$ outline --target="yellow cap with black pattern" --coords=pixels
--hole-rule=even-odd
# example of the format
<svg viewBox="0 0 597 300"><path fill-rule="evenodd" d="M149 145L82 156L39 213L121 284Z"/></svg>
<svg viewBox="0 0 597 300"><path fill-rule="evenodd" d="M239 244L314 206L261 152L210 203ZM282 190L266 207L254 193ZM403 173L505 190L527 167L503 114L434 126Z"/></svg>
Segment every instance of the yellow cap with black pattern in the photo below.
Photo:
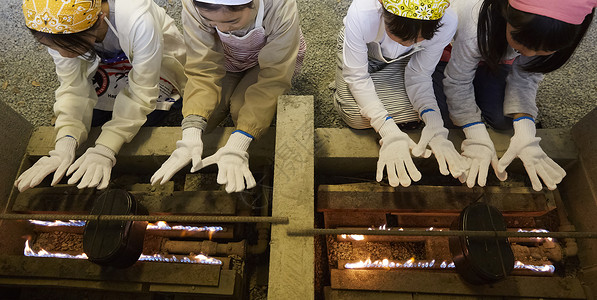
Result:
<svg viewBox="0 0 597 300"><path fill-rule="evenodd" d="M437 20L441 18L450 4L447 0L382 0L382 4L386 10L395 15L408 18L422 20Z"/></svg>
<svg viewBox="0 0 597 300"><path fill-rule="evenodd" d="M37 31L54 34L68 34L81 32L88 29L94 25L98 18L101 11L101 0L23 0L22 7L27 27Z"/></svg>

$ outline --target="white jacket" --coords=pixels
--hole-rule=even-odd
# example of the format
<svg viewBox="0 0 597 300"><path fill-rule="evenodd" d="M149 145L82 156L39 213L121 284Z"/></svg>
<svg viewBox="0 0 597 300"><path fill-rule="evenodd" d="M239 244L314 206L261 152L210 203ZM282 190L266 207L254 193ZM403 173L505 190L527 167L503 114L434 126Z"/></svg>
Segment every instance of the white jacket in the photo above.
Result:
<svg viewBox="0 0 597 300"><path fill-rule="evenodd" d="M460 126L481 121L481 111L476 102L473 83L478 65L482 58L477 41L477 27L479 13L483 0L452 0L451 5L458 13L458 29L454 39L450 60L444 72L445 76L443 82L446 99L451 119L455 125ZM536 118L538 111L535 101L538 86L544 75L540 73L527 72L520 68L536 57L525 57L515 52L512 48L508 46L504 60L514 59L511 70L506 78L506 84L503 108L505 116L511 117L518 113L526 113Z"/></svg>
<svg viewBox="0 0 597 300"><path fill-rule="evenodd" d="M370 110L365 117L370 118L375 115L383 114L388 115L387 111L377 111L383 107L377 94L372 80L368 71L368 58L373 55L368 47L372 43L379 43L383 57L390 59L395 59L405 55L411 51L419 50L413 54L405 69L405 84L407 94L415 110L420 112L426 109L432 109L439 111L433 90L432 75L445 47L449 44L456 31L457 25L457 17L455 12L449 7L441 20L442 25L431 40L425 40L410 47L406 47L390 39L384 29L383 16L384 8L378 0L354 0L349 8L347 15L344 20L345 29L345 39L343 47L343 76L351 92L360 108L376 106L379 108L374 111ZM379 38L379 30L383 31L383 37Z"/></svg>
<svg viewBox="0 0 597 300"><path fill-rule="evenodd" d="M186 78L184 74L185 53L184 38L176 27L172 18L167 15L164 9L158 6L151 0L128 0L126 1L109 1L110 5L114 5L115 16L110 17L114 21L120 46L131 62L132 69L129 73L129 84L117 95L114 106L112 119L103 125L101 134L95 142L105 146L117 153L123 144L131 141L146 120L146 115L153 111L159 92L158 85L160 76L169 81L182 93L186 84ZM55 63L60 86L56 91L56 101L53 108L56 118L55 128L57 132L56 139L69 135L75 138L79 145L85 141L91 124L93 109L98 99L91 81L98 67L99 57L92 62L87 61L80 57L74 58L63 58L56 50L48 49Z"/></svg>

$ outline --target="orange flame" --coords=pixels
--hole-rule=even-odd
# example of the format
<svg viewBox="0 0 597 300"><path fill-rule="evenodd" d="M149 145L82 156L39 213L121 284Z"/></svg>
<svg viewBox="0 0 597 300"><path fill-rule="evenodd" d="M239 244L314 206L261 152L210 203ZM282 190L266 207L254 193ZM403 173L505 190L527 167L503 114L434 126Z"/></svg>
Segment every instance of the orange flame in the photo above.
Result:
<svg viewBox="0 0 597 300"><path fill-rule="evenodd" d="M454 262L443 261L438 264L435 260L427 261L416 261L414 257L402 263L391 261L387 259L372 261L369 258L365 261L361 261L354 263L346 263L343 268L350 269L361 269L374 268L393 269L416 268L425 269L429 268L448 269L456 268ZM538 265L533 265L525 264L517 260L515 263L514 269L525 269L540 273L546 273L553 274L556 268L550 264Z"/></svg>
<svg viewBox="0 0 597 300"><path fill-rule="evenodd" d="M365 239L365 236L363 235L349 235L343 234L340 236L344 239L346 239L348 236L352 239L356 241L361 241Z"/></svg>
<svg viewBox="0 0 597 300"><path fill-rule="evenodd" d="M164 262L187 263L210 264L220 265L223 263L218 259L201 254L192 256L188 256L176 257L177 256L168 257L158 254L153 255L149 255L141 254L138 260L141 261ZM58 258L81 259L88 259L87 255L84 253L77 255L73 255L62 253L51 253L43 249L37 252L34 251L29 245L29 240L26 240L24 251L24 256L35 257L51 257Z"/></svg>

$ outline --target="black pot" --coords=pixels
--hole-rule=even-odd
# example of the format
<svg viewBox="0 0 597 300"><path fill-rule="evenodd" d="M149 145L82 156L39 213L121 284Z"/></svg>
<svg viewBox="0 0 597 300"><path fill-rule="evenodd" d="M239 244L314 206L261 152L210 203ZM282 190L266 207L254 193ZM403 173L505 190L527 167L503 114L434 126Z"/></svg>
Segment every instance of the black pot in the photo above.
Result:
<svg viewBox="0 0 597 300"><path fill-rule="evenodd" d="M451 237L449 240L450 249L457 270L464 280L473 284L483 284L495 282L503 279L512 272L514 265L514 256L511 247L507 238L492 238L462 236L458 237ZM477 231L506 231L506 226L502 215L499 210L484 203L475 203L465 208L461 213L459 217L452 225L452 230Z"/></svg>
<svg viewBox="0 0 597 300"><path fill-rule="evenodd" d="M134 264L138 259L142 252L145 232L147 225L147 221L87 221L83 236L83 248L88 257L89 261L96 263L103 266L110 266L120 268L125 268ZM104 192L97 198L91 211L91 215L147 215L147 210L136 202L133 196L125 190L115 189L111 189Z"/></svg>

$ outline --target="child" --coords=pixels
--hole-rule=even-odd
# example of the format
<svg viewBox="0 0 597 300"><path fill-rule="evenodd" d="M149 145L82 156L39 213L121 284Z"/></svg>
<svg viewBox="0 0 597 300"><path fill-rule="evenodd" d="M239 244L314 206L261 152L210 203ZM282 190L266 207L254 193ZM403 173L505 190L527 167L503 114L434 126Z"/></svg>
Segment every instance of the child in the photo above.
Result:
<svg viewBox="0 0 597 300"><path fill-rule="evenodd" d="M463 154L470 162L469 172L461 178L470 188L477 184L484 187L490 163L500 181L507 178L506 168L517 156L521 159L530 178L534 190L543 189L539 177L549 189L554 189L567 173L544 153L539 144L540 138L536 137L535 121L538 111L535 100L538 85L544 74L557 69L569 59L589 27L593 16L593 9L597 4L596 0L572 0L568 1L548 0L490 0L462 1L458 0L453 3L458 12L459 24L452 51L451 58L445 70L444 88L450 116L454 124L463 128L466 138L462 145ZM495 129L508 129L514 127L514 135L507 151L499 161L494 146L482 121L481 116ZM512 60L511 66L500 62Z"/></svg>
<svg viewBox="0 0 597 300"><path fill-rule="evenodd" d="M254 187L256 183L249 169L247 150L251 141L261 136L271 123L276 110L277 98L290 88L292 76L300 66L305 52L305 46L299 26L298 12L295 0L184 0L182 17L188 56L185 68L189 81L185 92L183 105L182 140L177 142L177 148L151 179L152 184L164 184L178 171L192 161L191 173L214 163L218 165L217 183L226 185L227 193L242 191ZM228 110L237 128L231 135L226 145L211 156L201 160L203 145L201 139L202 133L215 127L227 116Z"/></svg>
<svg viewBox="0 0 597 300"><path fill-rule="evenodd" d="M356 129L373 128L382 136L377 171L377 182L382 180L384 167L387 169L388 179L391 186L410 186L411 180L418 181L421 177L411 158L410 148L414 156L428 157L431 153L426 148L428 144L437 158L441 174L457 177L464 172L465 162L448 139L448 130L444 128L439 109L435 98L431 76L445 48L450 42L456 30L458 19L445 0L424 1L380 0L354 0L344 21L345 28L340 33L338 47L338 67L336 81L335 106L348 125ZM418 146L397 126L421 118L426 122Z"/></svg>
<svg viewBox="0 0 597 300"><path fill-rule="evenodd" d="M184 73L185 51L182 35L166 12L151 0L108 1L92 0L66 0L58 1L36 0L23 0L23 10L27 26L39 42L46 45L55 63L60 86L57 90L54 110L56 117L56 142L55 149L39 160L16 180L15 185L21 192L37 185L48 175L54 171L52 186L59 182L65 173L74 175L67 182L73 184L80 181L77 188L96 187L101 190L108 186L111 170L116 161L115 156L125 142L130 142L155 108L164 81L173 89L183 92L186 82ZM119 56L129 59L128 84L120 83L120 90L110 103L99 101L92 79L102 61L114 60ZM76 147L85 141L92 122L99 113L105 119L107 114L93 108L111 109L113 105L113 112L103 127L94 147L89 148L73 165ZM104 88L98 86L98 92Z"/></svg>

